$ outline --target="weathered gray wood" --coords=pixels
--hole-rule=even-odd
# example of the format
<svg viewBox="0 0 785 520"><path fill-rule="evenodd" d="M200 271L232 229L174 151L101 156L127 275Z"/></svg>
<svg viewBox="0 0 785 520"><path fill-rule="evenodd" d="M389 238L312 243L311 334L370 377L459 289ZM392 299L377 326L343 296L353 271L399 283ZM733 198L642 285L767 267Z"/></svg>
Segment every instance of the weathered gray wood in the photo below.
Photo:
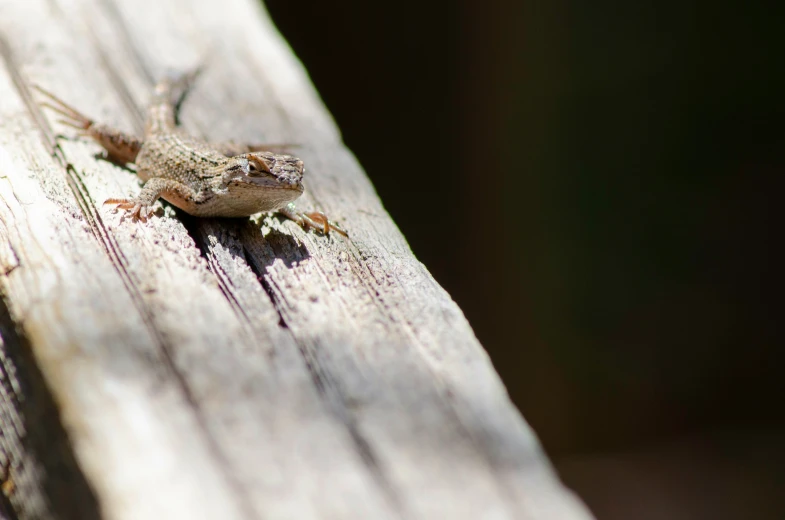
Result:
<svg viewBox="0 0 785 520"><path fill-rule="evenodd" d="M538 444L512 404L460 310L410 252L299 66L259 6L250 0L80 0L17 0L0 2L0 285L5 308L0 308L0 408L3 491L0 512L20 518L200 519L321 518L583 519L591 516L556 479ZM172 211L143 225L120 221L100 201L139 190L134 174L96 158L96 144L55 137L66 130L38 108L30 84L43 85L95 118L139 132L145 103L154 80L169 70L184 70L204 60L208 66L183 107L182 121L191 132L215 139L296 143L307 168L306 193L299 205L324 211L347 227L352 239L319 236L272 217L247 220L197 220Z"/></svg>

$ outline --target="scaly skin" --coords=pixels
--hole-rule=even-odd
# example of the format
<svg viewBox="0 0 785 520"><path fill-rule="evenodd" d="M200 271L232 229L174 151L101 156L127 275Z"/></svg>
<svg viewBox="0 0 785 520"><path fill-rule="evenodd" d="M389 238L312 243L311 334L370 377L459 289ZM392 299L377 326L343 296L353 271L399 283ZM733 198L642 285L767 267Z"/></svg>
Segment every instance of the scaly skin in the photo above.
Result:
<svg viewBox="0 0 785 520"><path fill-rule="evenodd" d="M296 210L292 202L303 193L303 162L294 156L263 151L264 147L230 143L212 146L204 141L187 136L176 126L175 117L176 106L187 91L196 75L195 71L174 79L165 79L157 85L149 107L144 140L104 125L97 124L44 89L37 87L52 103L42 104L66 118L63 123L76 128L99 143L116 163L136 163L138 176L145 182L138 196L130 199L110 198L104 204L115 204L117 209L128 211L134 220L146 221L152 213L152 206L158 198L162 198L186 212L197 217L246 217L259 212L277 211L306 228L312 227L326 233L333 230L347 236L342 229L320 212L303 213ZM222 152L239 153L231 156Z"/></svg>

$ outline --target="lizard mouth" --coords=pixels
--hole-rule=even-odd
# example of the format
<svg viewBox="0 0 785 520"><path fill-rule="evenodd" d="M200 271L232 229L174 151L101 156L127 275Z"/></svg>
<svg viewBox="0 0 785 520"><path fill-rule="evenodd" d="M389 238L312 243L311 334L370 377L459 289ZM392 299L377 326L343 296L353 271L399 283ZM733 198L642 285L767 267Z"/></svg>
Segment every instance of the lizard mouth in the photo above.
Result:
<svg viewBox="0 0 785 520"><path fill-rule="evenodd" d="M301 193L305 192L304 191L304 187L302 184L298 183L296 184L289 184L291 185L282 184L275 187L276 189L288 191L295 191Z"/></svg>

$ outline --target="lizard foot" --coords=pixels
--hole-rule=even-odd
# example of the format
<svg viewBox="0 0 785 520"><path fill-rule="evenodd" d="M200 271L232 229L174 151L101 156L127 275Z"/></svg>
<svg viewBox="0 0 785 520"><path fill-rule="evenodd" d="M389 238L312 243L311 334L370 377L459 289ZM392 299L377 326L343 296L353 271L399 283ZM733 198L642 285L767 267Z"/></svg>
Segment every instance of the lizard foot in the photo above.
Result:
<svg viewBox="0 0 785 520"><path fill-rule="evenodd" d="M94 121L83 114L47 90L37 85L33 85L35 89L48 98L49 101L41 103L40 106L47 108L55 112L64 118L59 120L60 123L71 127L81 131L81 135L86 137L89 136L89 129L94 125Z"/></svg>
<svg viewBox="0 0 785 520"><path fill-rule="evenodd" d="M119 199L111 198L106 200L103 204L116 204L114 211L121 210L127 210L123 217L129 214L134 222L140 221L145 222L152 215L153 211L152 207L136 200L130 199Z"/></svg>
<svg viewBox="0 0 785 520"><path fill-rule="evenodd" d="M329 219L324 213L316 211L314 212L299 212L294 205L291 203L277 212L297 223L306 230L311 229L315 229L327 236L331 231L335 231L343 236L348 238L348 233L335 222Z"/></svg>
<svg viewBox="0 0 785 520"><path fill-rule="evenodd" d="M46 101L40 103L40 107L47 108L61 116L58 123L77 129L79 137L92 138L107 151L107 159L121 166L135 161L142 145L142 140L135 136L102 124L97 124L91 119L44 88L34 85L37 91L46 97Z"/></svg>

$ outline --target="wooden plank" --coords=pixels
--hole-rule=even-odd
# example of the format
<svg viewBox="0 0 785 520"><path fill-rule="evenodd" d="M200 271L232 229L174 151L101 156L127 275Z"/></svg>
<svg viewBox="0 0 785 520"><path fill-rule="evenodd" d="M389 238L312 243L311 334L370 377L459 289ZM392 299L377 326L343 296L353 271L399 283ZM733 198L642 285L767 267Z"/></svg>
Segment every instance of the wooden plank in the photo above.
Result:
<svg viewBox="0 0 785 520"><path fill-rule="evenodd" d="M20 518L245 518L469 518L578 519L591 517L555 477L535 438L510 402L489 361L457 306L415 259L294 58L260 7L250 0L197 1L19 0L0 5L0 286L5 304L3 378L2 453L15 486L2 504ZM352 239L307 234L292 223L267 216L243 220L194 219L166 207L166 217L139 224L121 221L100 203L140 189L133 173L96 158L96 144L54 137L64 129L38 107L30 84L41 84L97 119L140 132L146 100L154 80L168 71L187 69L203 60L207 67L183 107L182 122L191 133L219 140L297 143L308 173L301 207L319 209L345 224ZM55 456L26 439L42 438L37 412L59 410L53 433L62 447ZM39 397L28 402L17 375L21 372ZM50 474L56 464L73 477L58 480Z"/></svg>

